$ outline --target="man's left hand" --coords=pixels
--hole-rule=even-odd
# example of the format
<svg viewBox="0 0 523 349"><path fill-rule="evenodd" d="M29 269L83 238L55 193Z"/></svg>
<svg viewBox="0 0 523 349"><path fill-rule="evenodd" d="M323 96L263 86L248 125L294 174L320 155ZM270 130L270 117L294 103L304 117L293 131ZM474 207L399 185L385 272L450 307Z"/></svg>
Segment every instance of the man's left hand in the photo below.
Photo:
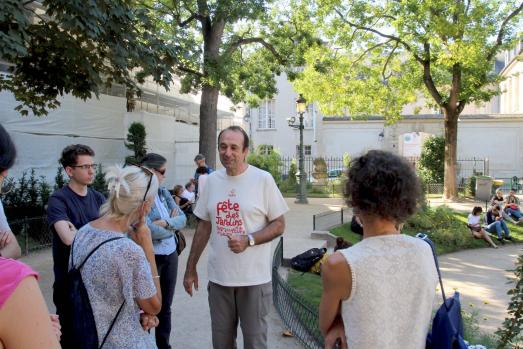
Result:
<svg viewBox="0 0 523 349"><path fill-rule="evenodd" d="M233 236L229 236L228 246L232 252L236 253L240 253L244 251L248 246L248 239L246 235L231 235Z"/></svg>

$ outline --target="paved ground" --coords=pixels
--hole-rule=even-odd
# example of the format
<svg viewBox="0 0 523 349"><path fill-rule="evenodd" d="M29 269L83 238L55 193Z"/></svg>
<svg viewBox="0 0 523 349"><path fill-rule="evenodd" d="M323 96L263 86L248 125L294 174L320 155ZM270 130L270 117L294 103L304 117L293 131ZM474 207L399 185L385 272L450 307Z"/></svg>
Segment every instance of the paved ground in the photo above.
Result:
<svg viewBox="0 0 523 349"><path fill-rule="evenodd" d="M482 329L490 332L496 329L503 320L508 300L506 293L510 286L506 282L511 273L505 270L511 269L517 256L521 251L521 245L506 245L499 249L484 249L463 251L443 256L440 260L446 292L450 295L456 287L463 297L463 308L468 308L471 303L480 312L480 325ZM198 267L201 288L192 299L186 294L181 283L188 253L184 252L181 257L178 278L173 307L173 332L172 343L174 348L211 348L210 322L206 290L207 278L206 267L207 255L205 251ZM299 248L304 250L312 228L312 218L313 214L330 210L339 210L342 205L341 199L310 199L310 205L295 205L292 199L286 199L291 209L286 216L287 229L285 235L284 251ZM49 308L53 309L51 296L52 272L52 262L49 249L23 257L24 261L40 272L40 284ZM274 307L270 313L269 332L269 349L289 349L302 348L294 338L281 337L284 327ZM476 202L465 200L449 206L469 212ZM193 230L186 229L189 247L192 240ZM431 205L441 205L441 200L431 200ZM239 330L239 347L242 348L241 332Z"/></svg>

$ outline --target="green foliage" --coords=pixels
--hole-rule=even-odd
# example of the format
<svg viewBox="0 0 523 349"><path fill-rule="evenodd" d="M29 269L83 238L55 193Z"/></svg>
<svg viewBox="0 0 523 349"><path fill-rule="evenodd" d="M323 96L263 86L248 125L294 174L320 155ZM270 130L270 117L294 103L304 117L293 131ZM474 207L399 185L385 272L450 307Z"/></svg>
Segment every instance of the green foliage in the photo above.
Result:
<svg viewBox="0 0 523 349"><path fill-rule="evenodd" d="M349 154L350 153L345 152L343 155L343 165L344 169L348 169L350 167L351 157Z"/></svg>
<svg viewBox="0 0 523 349"><path fill-rule="evenodd" d="M2 190L2 202L7 216L13 220L25 217L39 216L45 214L45 207L51 194L51 186L45 180L43 176L37 177L34 169L31 169L28 176L28 171L24 171L18 181L10 177L5 180L4 186L10 189L6 191Z"/></svg>
<svg viewBox="0 0 523 349"><path fill-rule="evenodd" d="M296 192L297 188L297 177L296 179L297 168L296 159L292 159L287 176L280 184L279 187L281 192Z"/></svg>
<svg viewBox="0 0 523 349"><path fill-rule="evenodd" d="M325 44L313 46L305 55L305 66L294 85L295 89L307 99L316 101L323 115L348 116L354 119L365 119L372 115L382 115L389 124L400 119L403 107L423 96L427 108L441 110L445 115L446 155L455 160L457 152L457 123L458 117L467 104L489 101L493 96L500 94L499 83L502 78L493 71L495 57L500 51L509 47L517 40L523 6L518 0L485 0L452 2L437 0L372 1L364 0L303 0L307 9L297 8L302 12L312 12L311 16L304 18L315 25L317 36L323 38ZM449 199L456 196L454 163L448 162L445 194Z"/></svg>
<svg viewBox="0 0 523 349"><path fill-rule="evenodd" d="M426 96L432 99L429 106L456 108L448 103L454 98L462 105L479 101L487 101L500 91L495 87L500 78L491 72L496 53L514 43L521 20L521 5L516 0L482 0L469 3L459 2L450 7L448 2L432 0L420 2L416 0L369 2L365 0L336 0L332 1L308 0L306 10L314 13L310 20L317 24L316 29L329 45L315 46L305 56L306 66L296 85L298 91L303 93L307 99L318 101L323 111L330 115L343 115L348 111L351 116L380 114L392 119L398 118L402 106L415 100L418 92L425 91ZM460 84L451 90L453 79L460 75Z"/></svg>
<svg viewBox="0 0 523 349"><path fill-rule="evenodd" d="M132 151L134 155L126 157L126 163L131 164L139 164L142 159L146 154L146 132L145 127L142 123L138 122L133 122L129 127L127 137L126 136L127 141L125 144L126 148Z"/></svg>
<svg viewBox="0 0 523 349"><path fill-rule="evenodd" d="M419 232L425 232L435 244L437 254L443 254L468 249L487 247L489 245L483 240L474 239L466 225L468 213L461 213L454 211L446 206L441 206L434 208L426 207L420 210L406 221L401 233L413 236ZM351 232L348 224L330 230L333 234L344 237L347 240L353 242L360 236ZM511 235L516 241L523 240L523 227L513 225L510 227Z"/></svg>
<svg viewBox="0 0 523 349"><path fill-rule="evenodd" d="M297 182L296 173L297 175L297 164L296 159L292 159L289 170L288 175L288 180L295 185Z"/></svg>
<svg viewBox="0 0 523 349"><path fill-rule="evenodd" d="M31 111L38 116L47 114L48 110L56 108L60 105L57 97L69 93L76 97L83 99L91 98L93 94L98 97L102 86L116 83L124 85L131 91L138 91L137 82L144 82L145 77L150 76L164 87L169 87L176 62L177 48L169 42L160 41L157 36L159 32L151 19L150 10L143 8L136 8L133 1L119 0L99 0L95 1L69 0L23 1L15 0L1 0L0 5L0 58L13 64L11 74L0 76L0 91L4 90L11 91L21 104L16 108L22 115L26 115Z"/></svg>
<svg viewBox="0 0 523 349"><path fill-rule="evenodd" d="M323 290L322 281L320 276L316 274L310 273L304 273L296 271L291 269L288 274L287 281L288 285L292 288L306 301L315 308L319 306L320 301Z"/></svg>
<svg viewBox="0 0 523 349"><path fill-rule="evenodd" d="M39 179L39 185L38 189L39 195L39 204L43 207L47 205L49 198L50 197L52 193L50 184L46 182L46 178L44 176L40 176Z"/></svg>
<svg viewBox="0 0 523 349"><path fill-rule="evenodd" d="M94 180L91 186L94 189L101 193L105 196L107 197L108 195L108 190L107 185L105 179L105 174L103 171L102 164L99 164L95 176Z"/></svg>
<svg viewBox="0 0 523 349"><path fill-rule="evenodd" d="M38 203L39 193L39 185L37 177L36 179L36 174L34 169L31 169L30 174L30 176L28 180L27 197L30 202L34 204Z"/></svg>
<svg viewBox="0 0 523 349"><path fill-rule="evenodd" d="M444 163L445 141L444 137L434 136L425 140L423 144L420 159L418 165L418 173L425 183L443 183L444 177Z"/></svg>
<svg viewBox="0 0 523 349"><path fill-rule="evenodd" d="M466 196L470 197L474 197L476 193L476 176L471 176L473 177L468 178L466 184L466 190L465 192Z"/></svg>
<svg viewBox="0 0 523 349"><path fill-rule="evenodd" d="M279 153L275 150L271 151L268 155L264 150L265 145L260 145L254 152L249 154L246 161L250 164L268 172L272 175L277 184L280 184L282 180L281 171L280 169L282 165L281 157Z"/></svg>
<svg viewBox="0 0 523 349"><path fill-rule="evenodd" d="M65 177L64 176L64 170L62 166L60 166L57 168L57 172L55 176L55 180L54 189L55 191L61 188L65 185L66 181Z"/></svg>
<svg viewBox="0 0 523 349"><path fill-rule="evenodd" d="M502 349L508 346L515 348L521 348L521 332L523 328L523 255L520 255L516 263L516 267L513 271L516 277L515 284L513 288L509 290L507 294L511 297L507 310L508 314L503 323L502 327L497 330L496 334L499 336L498 349Z"/></svg>
<svg viewBox="0 0 523 349"><path fill-rule="evenodd" d="M216 149L216 124L217 116L216 105L219 92L228 97L235 103L245 101L252 105L257 105L259 101L271 97L277 92L275 86L275 76L280 74L287 66L287 73L291 78L294 74L291 68L304 65L301 58L305 49L317 40L310 35L311 31L301 13L290 12L292 8L302 8L298 0L293 0L286 6L270 0L250 0L242 1L232 0L214 1L208 0L182 1L142 0L143 5L153 11L157 26L165 41L177 43L177 72L182 78L181 92L201 91L200 138L200 152L206 154L208 163L214 166Z"/></svg>
<svg viewBox="0 0 523 349"><path fill-rule="evenodd" d="M496 340L495 336L486 333L480 330L479 325L479 313L476 309L472 309L470 312L462 309L462 314L464 333L464 338L472 345L482 345L486 348L495 348L496 344Z"/></svg>

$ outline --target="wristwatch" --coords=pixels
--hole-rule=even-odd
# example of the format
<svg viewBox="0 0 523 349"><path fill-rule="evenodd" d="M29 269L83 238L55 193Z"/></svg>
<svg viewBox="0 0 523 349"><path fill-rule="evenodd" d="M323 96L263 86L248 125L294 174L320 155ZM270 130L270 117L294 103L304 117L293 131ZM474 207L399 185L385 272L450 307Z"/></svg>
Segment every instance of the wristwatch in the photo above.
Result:
<svg viewBox="0 0 523 349"><path fill-rule="evenodd" d="M247 234L248 240L248 245L252 247L253 246L255 246L255 240L252 234Z"/></svg>

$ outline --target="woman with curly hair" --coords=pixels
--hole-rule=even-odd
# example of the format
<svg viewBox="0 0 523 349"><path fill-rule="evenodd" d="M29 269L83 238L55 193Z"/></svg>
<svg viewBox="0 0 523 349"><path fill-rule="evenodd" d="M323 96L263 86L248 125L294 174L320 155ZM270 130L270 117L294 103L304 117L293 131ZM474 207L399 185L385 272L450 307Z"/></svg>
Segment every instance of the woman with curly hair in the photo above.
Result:
<svg viewBox="0 0 523 349"><path fill-rule="evenodd" d="M400 233L399 228L405 220L415 212L422 197L419 181L411 165L403 158L388 152L373 150L351 162L345 192L347 204L357 210L363 225L363 240L353 246L335 253L324 263L322 271L323 291L320 306L320 327L325 337L325 348L331 348L336 341L341 341L341 348L373 349L377 348L400 349L415 349L424 348L430 322L438 277L430 247L426 242Z"/></svg>

